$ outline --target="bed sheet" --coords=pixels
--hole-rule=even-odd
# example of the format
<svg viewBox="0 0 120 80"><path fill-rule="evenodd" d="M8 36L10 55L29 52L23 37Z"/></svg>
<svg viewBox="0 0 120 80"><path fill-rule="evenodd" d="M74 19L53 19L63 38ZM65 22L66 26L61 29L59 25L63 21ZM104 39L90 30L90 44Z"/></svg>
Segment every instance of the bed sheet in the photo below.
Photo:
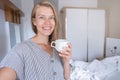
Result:
<svg viewBox="0 0 120 80"><path fill-rule="evenodd" d="M96 59L91 62L87 62L75 60L73 61L72 59L70 63L72 67L71 68L71 73L70 80L120 80L120 71L119 73L120 69L120 56L114 56L112 57L108 57L102 60L98 60Z"/></svg>
<svg viewBox="0 0 120 80"><path fill-rule="evenodd" d="M120 80L120 71L116 71L112 73L107 76L106 77L104 80Z"/></svg>

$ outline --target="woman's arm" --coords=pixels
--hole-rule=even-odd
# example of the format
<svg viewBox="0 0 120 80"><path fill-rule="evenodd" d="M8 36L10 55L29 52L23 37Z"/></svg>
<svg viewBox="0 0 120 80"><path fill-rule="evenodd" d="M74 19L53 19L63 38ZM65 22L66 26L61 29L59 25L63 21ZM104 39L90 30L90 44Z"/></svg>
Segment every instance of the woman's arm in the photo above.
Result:
<svg viewBox="0 0 120 80"><path fill-rule="evenodd" d="M4 68L0 68L0 80L16 80L16 72L12 69L5 67Z"/></svg>
<svg viewBox="0 0 120 80"><path fill-rule="evenodd" d="M62 56L63 62L64 76L65 80L69 80L70 75L71 71L69 63L71 58L72 52L72 45L70 44L68 44L68 48L67 46L64 50L62 50L59 55L61 58Z"/></svg>
<svg viewBox="0 0 120 80"><path fill-rule="evenodd" d="M64 78L65 80L69 80L71 70L70 67L69 63L64 63Z"/></svg>

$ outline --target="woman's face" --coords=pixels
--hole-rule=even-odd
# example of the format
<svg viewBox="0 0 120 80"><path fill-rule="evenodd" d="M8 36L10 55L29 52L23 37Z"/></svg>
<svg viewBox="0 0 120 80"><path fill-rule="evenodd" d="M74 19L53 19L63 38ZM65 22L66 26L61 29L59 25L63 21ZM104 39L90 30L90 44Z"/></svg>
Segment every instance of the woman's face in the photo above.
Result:
<svg viewBox="0 0 120 80"><path fill-rule="evenodd" d="M48 36L51 35L52 31L53 32L55 25L55 17L53 11L50 7L40 6L41 7L37 8L35 18L33 22L33 23L36 27L37 29L37 33L44 36Z"/></svg>

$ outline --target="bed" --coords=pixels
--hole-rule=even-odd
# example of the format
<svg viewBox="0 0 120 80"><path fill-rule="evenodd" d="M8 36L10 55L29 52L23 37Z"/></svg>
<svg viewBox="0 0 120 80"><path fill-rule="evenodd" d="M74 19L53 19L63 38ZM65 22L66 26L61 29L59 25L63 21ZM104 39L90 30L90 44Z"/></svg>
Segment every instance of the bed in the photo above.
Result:
<svg viewBox="0 0 120 80"><path fill-rule="evenodd" d="M106 76L105 80L120 80L120 71L114 71L114 72L110 74L107 76Z"/></svg>
<svg viewBox="0 0 120 80"><path fill-rule="evenodd" d="M111 57L107 57L101 60L98 60L96 59L90 62L81 61L77 60L71 60L70 63L71 67L71 71L70 80L120 80L120 56L113 56Z"/></svg>

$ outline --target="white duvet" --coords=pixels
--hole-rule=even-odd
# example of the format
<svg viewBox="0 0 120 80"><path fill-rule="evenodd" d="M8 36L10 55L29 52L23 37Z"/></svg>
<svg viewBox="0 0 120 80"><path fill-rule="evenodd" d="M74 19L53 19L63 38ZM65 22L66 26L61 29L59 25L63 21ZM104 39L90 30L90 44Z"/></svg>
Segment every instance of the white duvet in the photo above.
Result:
<svg viewBox="0 0 120 80"><path fill-rule="evenodd" d="M106 76L107 76L111 73L115 71L120 69L119 67L120 65L119 66L120 62L119 64L120 60L120 56L116 56L112 57L109 57L102 60L98 60L96 59L91 62L87 63L89 62L80 61L76 60L71 60L70 65L71 63L71 71L70 80L104 80Z"/></svg>

